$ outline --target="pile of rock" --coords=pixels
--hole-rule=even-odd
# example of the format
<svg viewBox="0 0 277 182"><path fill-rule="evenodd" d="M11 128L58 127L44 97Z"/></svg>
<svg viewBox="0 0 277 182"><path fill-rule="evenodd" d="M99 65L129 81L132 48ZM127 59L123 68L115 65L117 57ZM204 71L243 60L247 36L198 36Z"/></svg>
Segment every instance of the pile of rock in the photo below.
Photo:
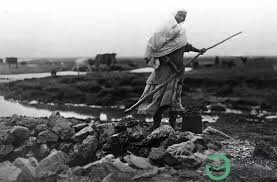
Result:
<svg viewBox="0 0 277 182"><path fill-rule="evenodd" d="M234 139L220 131L210 127L206 128L202 134L197 134L187 131L183 132L175 131L169 125L164 125L151 132L149 124L130 119L129 120L123 119L119 122L115 123L101 123L94 121L85 122L80 120L63 118L58 113L54 113L48 118L42 118L20 117L15 115L8 121L1 123L0 136L0 181L18 181L22 182L43 181L52 182L95 181L110 182L121 181L125 182L134 181L204 181L208 179L205 175L204 168L207 157L211 154L216 153L223 153L229 156L228 152L233 150L229 148L225 151L224 145L228 145L228 141Z"/></svg>

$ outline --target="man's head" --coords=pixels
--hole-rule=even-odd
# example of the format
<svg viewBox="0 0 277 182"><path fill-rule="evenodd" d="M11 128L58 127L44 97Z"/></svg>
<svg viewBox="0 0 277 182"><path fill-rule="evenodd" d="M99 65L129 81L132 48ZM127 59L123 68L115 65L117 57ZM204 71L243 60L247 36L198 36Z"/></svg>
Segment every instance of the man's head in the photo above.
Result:
<svg viewBox="0 0 277 182"><path fill-rule="evenodd" d="M176 18L177 23L181 23L185 21L187 12L184 10L181 10L177 11L177 12L175 16L175 20Z"/></svg>

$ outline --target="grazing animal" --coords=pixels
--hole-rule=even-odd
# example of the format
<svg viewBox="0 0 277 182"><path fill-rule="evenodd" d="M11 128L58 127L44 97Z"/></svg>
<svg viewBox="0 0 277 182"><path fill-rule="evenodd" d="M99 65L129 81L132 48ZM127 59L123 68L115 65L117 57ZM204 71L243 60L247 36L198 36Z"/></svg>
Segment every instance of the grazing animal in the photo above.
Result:
<svg viewBox="0 0 277 182"><path fill-rule="evenodd" d="M11 68L11 65L14 64L16 65L16 68L18 68L18 58L14 57L7 57L6 59L6 63L9 64L9 68Z"/></svg>
<svg viewBox="0 0 277 182"><path fill-rule="evenodd" d="M235 64L233 60L229 60L231 61L223 61L221 62L222 66L222 67L227 68L225 67L230 68L231 68L235 66Z"/></svg>
<svg viewBox="0 0 277 182"><path fill-rule="evenodd" d="M112 66L110 65L115 64L117 63L116 58L116 54L114 53L110 53L108 54L97 54L95 58L95 64L96 68L100 68L99 67L100 64L104 64L108 66Z"/></svg>
<svg viewBox="0 0 277 182"><path fill-rule="evenodd" d="M90 59L87 58L81 58L76 60L72 69L73 71L76 70L78 71L78 74L79 76L80 68L86 67L89 72L93 71L91 69L91 67L88 60Z"/></svg>
<svg viewBox="0 0 277 182"><path fill-rule="evenodd" d="M243 56L237 57L242 60L240 61L242 61L244 65L246 65L248 61L248 58Z"/></svg>

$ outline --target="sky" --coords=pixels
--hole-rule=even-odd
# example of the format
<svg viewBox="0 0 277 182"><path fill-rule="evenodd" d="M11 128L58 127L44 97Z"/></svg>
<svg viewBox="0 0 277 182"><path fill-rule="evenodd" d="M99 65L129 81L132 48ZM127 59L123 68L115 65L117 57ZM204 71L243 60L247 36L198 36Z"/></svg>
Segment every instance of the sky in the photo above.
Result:
<svg viewBox="0 0 277 182"><path fill-rule="evenodd" d="M143 57L147 41L156 26L160 24L161 20L169 15L179 9L186 9L188 13L185 24L188 41L198 48L204 48L212 45L239 31L244 31L240 35L209 51L205 55L211 56L216 55L241 56L246 55L273 56L277 55L277 7L273 0L169 0L75 0L0 0L0 57L13 56L24 57L93 57L99 53L117 53L117 57Z"/></svg>

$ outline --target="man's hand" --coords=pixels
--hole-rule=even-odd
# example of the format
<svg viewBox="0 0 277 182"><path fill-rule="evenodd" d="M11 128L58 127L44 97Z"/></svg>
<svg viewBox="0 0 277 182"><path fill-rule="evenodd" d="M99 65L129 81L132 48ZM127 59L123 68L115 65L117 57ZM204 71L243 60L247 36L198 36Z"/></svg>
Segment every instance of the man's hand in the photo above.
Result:
<svg viewBox="0 0 277 182"><path fill-rule="evenodd" d="M199 54L200 52L202 56L207 50L206 48L201 48L203 49L199 50Z"/></svg>

